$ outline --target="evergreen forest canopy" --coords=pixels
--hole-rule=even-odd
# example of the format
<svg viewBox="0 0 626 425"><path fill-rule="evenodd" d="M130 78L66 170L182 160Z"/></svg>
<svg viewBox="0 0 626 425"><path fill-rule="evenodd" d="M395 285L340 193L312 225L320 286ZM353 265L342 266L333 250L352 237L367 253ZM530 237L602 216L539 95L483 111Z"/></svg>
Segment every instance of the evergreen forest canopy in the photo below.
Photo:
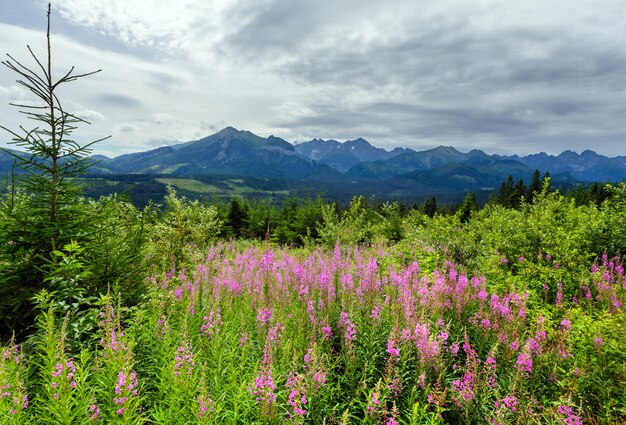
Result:
<svg viewBox="0 0 626 425"><path fill-rule="evenodd" d="M30 173L13 175L0 204L0 329L3 355L0 359L0 417L2 423L365 423L407 424L430 423L620 423L626 421L626 335L615 330L626 326L626 283L622 259L626 246L626 183L580 187L566 196L551 187L551 176L535 173L527 184L510 176L487 203L470 192L456 208L441 207L434 196L419 205L374 201L357 195L345 206L314 197L288 197L278 205L269 200L239 197L212 203L187 198L168 186L160 208L152 204L139 208L118 195L87 199L79 183L88 170L89 145L76 144L71 135L84 121L64 109L55 89L92 74L70 72L55 80L51 72L50 28L45 61L33 55L31 68L9 56L3 63L41 103L17 106L37 122L35 130L8 130L17 146L31 154L15 158Z"/></svg>

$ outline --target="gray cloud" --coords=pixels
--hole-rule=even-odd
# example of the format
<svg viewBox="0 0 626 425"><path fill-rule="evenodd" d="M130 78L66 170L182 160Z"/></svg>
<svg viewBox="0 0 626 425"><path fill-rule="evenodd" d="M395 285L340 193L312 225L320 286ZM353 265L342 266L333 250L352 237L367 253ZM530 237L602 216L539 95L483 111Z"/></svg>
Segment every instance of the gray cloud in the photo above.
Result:
<svg viewBox="0 0 626 425"><path fill-rule="evenodd" d="M313 49L293 59L279 71L303 83L318 86L337 96L322 107L313 105L311 115L277 120L276 125L294 129L303 127L319 131L330 127L355 128L374 123L407 144L434 139L459 146L478 147L497 140L503 149L519 149L522 142L537 140L551 141L550 149L563 149L567 140L579 139L581 134L604 135L603 143L608 143L607 133L612 134L614 145L622 141L626 133L623 111L626 99L614 91L626 86L626 44L595 37L591 28L540 30L514 28L491 32L475 32L467 23L450 20L415 26L422 29L386 43L372 43L359 49ZM346 110L341 105L346 96L357 96L361 101Z"/></svg>
<svg viewBox="0 0 626 425"><path fill-rule="evenodd" d="M99 43L114 38L111 48L126 55L105 62L119 75L129 76L122 86L113 78L95 88L97 106L79 102L120 123L118 129L137 146L196 138L229 124L265 135L274 134L290 140L317 137L348 139L362 137L382 146L404 145L417 148L445 144L467 150L477 148L524 153L592 147L601 153L613 153L626 136L626 38L626 4L621 0L529 0L514 3L497 0L439 0L435 2L412 0L336 0L327 3L316 0L223 0L217 1L183 0L182 5L151 0L113 0L100 4L85 0L59 0L60 15L68 22L66 36L97 31ZM101 58L110 58L109 52L98 52ZM111 112L118 107L124 114Z"/></svg>
<svg viewBox="0 0 626 425"><path fill-rule="evenodd" d="M140 107L142 104L141 100L129 96L118 94L102 94L97 97L97 101L114 106L126 108L131 109Z"/></svg>

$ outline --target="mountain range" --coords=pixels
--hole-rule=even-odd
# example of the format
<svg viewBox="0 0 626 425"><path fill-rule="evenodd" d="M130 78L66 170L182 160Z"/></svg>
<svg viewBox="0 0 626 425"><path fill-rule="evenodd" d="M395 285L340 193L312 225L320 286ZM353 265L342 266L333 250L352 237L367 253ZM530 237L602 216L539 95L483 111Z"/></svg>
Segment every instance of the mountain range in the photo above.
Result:
<svg viewBox="0 0 626 425"><path fill-rule="evenodd" d="M359 183L380 187L380 192L389 195L395 193L454 193L495 189L510 175L517 179L528 181L536 168L542 173L549 171L556 182L620 181L626 179L626 156L607 157L588 150L581 153L566 151L556 156L541 153L524 156L489 155L479 149L465 153L447 145L421 151L405 148L396 148L390 151L373 146L362 138L342 142L318 139L293 144L274 136L263 138L250 132L228 127L216 133L198 140L110 158L99 155L94 156L94 164L90 170L91 174L136 174L186 176L217 175L232 176L247 176L330 183L349 186ZM11 155L0 151L0 172L9 172L12 165Z"/></svg>

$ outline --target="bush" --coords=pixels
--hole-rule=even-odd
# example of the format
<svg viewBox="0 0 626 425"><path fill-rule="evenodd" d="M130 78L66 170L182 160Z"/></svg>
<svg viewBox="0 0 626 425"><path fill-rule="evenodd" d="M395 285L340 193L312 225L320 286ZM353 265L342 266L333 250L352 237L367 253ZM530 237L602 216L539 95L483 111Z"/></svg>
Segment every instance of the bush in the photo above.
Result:
<svg viewBox="0 0 626 425"><path fill-rule="evenodd" d="M191 201L183 197L178 197L174 188L168 187L165 202L165 211L162 217L154 218L153 222L148 231L148 238L150 242L147 248L147 253L150 262L158 265L176 263L180 263L186 260L186 256L190 251L199 250L213 242L222 231L223 222L219 219L217 209L212 206L201 205L197 200Z"/></svg>

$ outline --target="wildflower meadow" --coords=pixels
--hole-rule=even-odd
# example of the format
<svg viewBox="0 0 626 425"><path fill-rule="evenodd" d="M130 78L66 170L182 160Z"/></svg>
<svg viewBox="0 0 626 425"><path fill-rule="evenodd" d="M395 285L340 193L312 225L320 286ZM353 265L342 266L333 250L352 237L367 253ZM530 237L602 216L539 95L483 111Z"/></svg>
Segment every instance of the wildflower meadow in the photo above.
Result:
<svg viewBox="0 0 626 425"><path fill-rule="evenodd" d="M424 266L401 246L343 246L293 249L263 244L217 243L204 252L196 251L187 264L151 268L145 277L146 297L140 306L124 309L112 293L101 297L96 332L80 352L68 349L68 320L55 320L55 303L45 293L40 300L39 330L28 355L13 341L4 347L0 366L2 423L331 423L408 424L437 423L547 423L570 424L619 422L624 417L625 397L624 308L626 284L622 259L605 256L592 263L576 288L565 296L561 282L546 282L546 287L497 289L487 277L447 261L439 267ZM558 272L559 259L544 254L537 262ZM501 273L510 273L512 267L503 257L497 263ZM527 260L518 258L514 267L522 268Z"/></svg>

